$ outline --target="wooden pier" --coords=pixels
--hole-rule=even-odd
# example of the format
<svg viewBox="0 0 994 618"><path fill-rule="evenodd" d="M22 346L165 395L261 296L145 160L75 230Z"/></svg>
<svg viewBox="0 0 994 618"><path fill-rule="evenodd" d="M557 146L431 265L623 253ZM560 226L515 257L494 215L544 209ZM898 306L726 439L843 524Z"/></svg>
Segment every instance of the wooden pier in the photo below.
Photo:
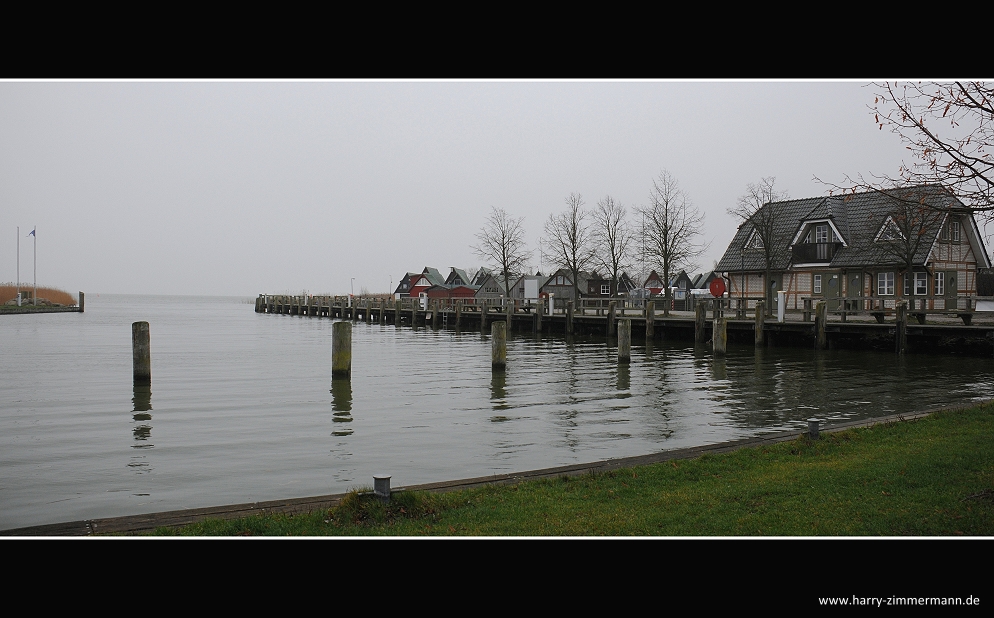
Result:
<svg viewBox="0 0 994 618"><path fill-rule="evenodd" d="M711 344L715 320L721 318L728 342L767 346L796 346L828 348L885 349L897 351L963 354L978 356L994 356L994 313L976 312L987 324L974 323L974 309L925 313L900 306L888 307L873 305L861 311L827 312L823 301L803 311L787 311L784 322L742 306L738 299L710 299L697 306L707 319L690 311L673 311L666 317L656 303L629 299L601 300L581 300L576 305L558 300L550 313L547 301L448 299L391 299L333 296L259 295L254 304L257 313L344 319L387 325L441 328L489 333L493 321L507 321L509 332L573 334L615 336L617 320L630 320L632 341L658 340L685 339ZM932 323L922 318L930 315Z"/></svg>

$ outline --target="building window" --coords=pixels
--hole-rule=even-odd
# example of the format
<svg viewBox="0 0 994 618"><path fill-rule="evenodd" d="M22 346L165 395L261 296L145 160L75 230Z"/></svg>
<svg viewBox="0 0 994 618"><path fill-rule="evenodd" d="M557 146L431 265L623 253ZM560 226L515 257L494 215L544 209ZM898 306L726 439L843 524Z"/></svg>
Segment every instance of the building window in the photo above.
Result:
<svg viewBox="0 0 994 618"><path fill-rule="evenodd" d="M828 242L828 225L818 225L815 229L815 241L818 243L824 243Z"/></svg>
<svg viewBox="0 0 994 618"><path fill-rule="evenodd" d="M934 277L935 281L935 296L944 296L944 273L936 272Z"/></svg>
<svg viewBox="0 0 994 618"><path fill-rule="evenodd" d="M949 223L950 231L950 240L953 242L960 242L960 223L957 221L953 221Z"/></svg>
<svg viewBox="0 0 994 618"><path fill-rule="evenodd" d="M915 295L927 295L927 273L923 272L917 272L914 274L915 278Z"/></svg>
<svg viewBox="0 0 994 618"><path fill-rule="evenodd" d="M608 284L602 284L601 287L601 295L609 295L610 293L610 285Z"/></svg>
<svg viewBox="0 0 994 618"><path fill-rule="evenodd" d="M895 292L895 274L892 272L882 272L878 274L878 286L877 294L883 296L892 296Z"/></svg>
<svg viewBox="0 0 994 618"><path fill-rule="evenodd" d="M911 296L911 286L910 282L911 280L908 274L906 273L902 276L903 282L903 296Z"/></svg>
<svg viewBox="0 0 994 618"><path fill-rule="evenodd" d="M813 293L818 294L822 294L822 275L817 274L813 276Z"/></svg>

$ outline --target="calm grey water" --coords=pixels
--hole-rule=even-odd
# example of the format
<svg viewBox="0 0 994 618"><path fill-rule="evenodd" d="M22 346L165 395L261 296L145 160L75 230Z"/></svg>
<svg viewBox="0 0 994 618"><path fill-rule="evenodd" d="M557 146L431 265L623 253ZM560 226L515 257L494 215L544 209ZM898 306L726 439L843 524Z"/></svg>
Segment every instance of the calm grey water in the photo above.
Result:
<svg viewBox="0 0 994 618"><path fill-rule="evenodd" d="M605 338L578 338L569 344L560 336L511 335L508 345L508 372L495 378L490 369L490 339L475 334L356 323L353 331L353 381L330 388L331 320L255 313L251 299L88 295L85 314L0 315L0 529L64 521L341 492L371 484L374 472L391 473L394 487L656 452L793 428L801 430L812 415L834 420L870 417L992 397L992 367L986 360L841 351L731 347L723 361L683 341L634 348L631 367L618 367L615 350ZM136 392L132 385L131 322L150 321L152 360L152 392Z"/></svg>

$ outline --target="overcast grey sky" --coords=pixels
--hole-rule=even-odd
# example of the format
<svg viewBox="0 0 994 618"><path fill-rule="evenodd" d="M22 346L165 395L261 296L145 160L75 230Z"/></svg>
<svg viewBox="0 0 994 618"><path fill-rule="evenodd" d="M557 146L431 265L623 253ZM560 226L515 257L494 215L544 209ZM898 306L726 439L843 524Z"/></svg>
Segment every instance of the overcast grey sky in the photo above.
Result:
<svg viewBox="0 0 994 618"><path fill-rule="evenodd" d="M630 208L647 204L652 179L666 168L705 215L703 240L712 243L700 266L707 269L720 257L739 223L726 213L749 183L770 175L796 199L828 193L813 177L840 183L846 174L895 173L905 152L896 136L877 128L868 109L874 90L859 82L3 82L0 91L0 281L15 280L15 226L21 227L21 280L31 279L31 228L38 227L38 282L75 292L249 295L299 291L348 293L353 276L356 290L385 291L409 270L480 266L471 246L492 205L524 218L531 247L536 248L547 216L563 209L566 195L579 192L590 207L607 194Z"/></svg>

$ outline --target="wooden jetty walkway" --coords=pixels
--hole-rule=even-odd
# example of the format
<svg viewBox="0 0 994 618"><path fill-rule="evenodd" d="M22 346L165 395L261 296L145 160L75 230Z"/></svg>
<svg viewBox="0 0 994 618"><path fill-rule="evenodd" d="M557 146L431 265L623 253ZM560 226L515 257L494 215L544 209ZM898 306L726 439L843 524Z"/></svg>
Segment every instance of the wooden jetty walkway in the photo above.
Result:
<svg viewBox="0 0 994 618"><path fill-rule="evenodd" d="M509 332L554 333L616 336L619 320L630 320L633 338L644 340L692 339L702 344L715 342L715 328L730 341L765 346L789 345L822 348L858 348L891 349L901 354L907 351L991 356L994 352L994 312L975 311L973 299L967 299L968 308L939 311L909 308L906 302L867 301L865 308L827 311L827 301L805 302L804 311L787 311L782 322L766 314L759 302L748 308L750 299L710 299L698 302L695 311L670 311L668 316L659 307L661 301L584 299L576 303L557 299L551 312L546 298L534 301L491 299L390 299L365 297L260 294L255 300L255 312L262 313L343 319L373 323L488 332L493 321L507 321Z"/></svg>

